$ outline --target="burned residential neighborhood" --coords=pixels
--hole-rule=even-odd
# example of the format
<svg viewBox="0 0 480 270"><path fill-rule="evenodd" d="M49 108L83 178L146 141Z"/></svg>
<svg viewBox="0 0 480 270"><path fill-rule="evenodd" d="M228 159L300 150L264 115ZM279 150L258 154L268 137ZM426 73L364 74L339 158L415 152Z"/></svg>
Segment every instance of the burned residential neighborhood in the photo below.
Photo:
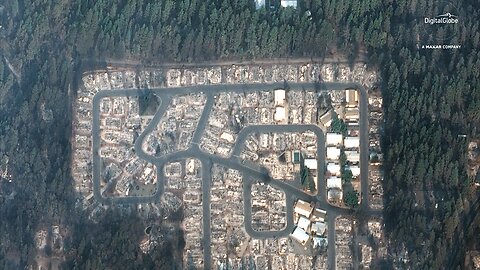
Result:
<svg viewBox="0 0 480 270"><path fill-rule="evenodd" d="M340 64L299 63L283 65L239 65L193 68L96 71L84 74L75 106L73 172L82 207L95 213L112 206L127 207L131 204L138 204L137 210L147 217L164 217L184 231L185 241L183 260L185 267L229 269L252 263L258 266L271 265L272 269L289 269L298 264L317 269L375 265L381 257L375 255L384 244L382 233L374 244L368 238L367 223L359 222L351 211L360 208L371 222L381 219L382 201L382 157L379 134L382 123L381 97L372 94L378 75L360 63L352 67ZM142 245L148 253L148 245L158 245L160 240L151 235ZM380 222L377 232L384 227Z"/></svg>

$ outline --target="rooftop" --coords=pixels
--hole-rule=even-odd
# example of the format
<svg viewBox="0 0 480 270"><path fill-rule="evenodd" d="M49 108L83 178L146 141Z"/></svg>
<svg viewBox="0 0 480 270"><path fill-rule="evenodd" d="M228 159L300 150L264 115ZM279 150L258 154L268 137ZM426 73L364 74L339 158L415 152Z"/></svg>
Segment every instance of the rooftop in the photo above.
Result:
<svg viewBox="0 0 480 270"><path fill-rule="evenodd" d="M274 91L274 96L275 106L283 106L285 103L286 91L282 89L279 89Z"/></svg>
<svg viewBox="0 0 480 270"><path fill-rule="evenodd" d="M346 148L359 148L360 142L360 141L359 137L345 137L344 142L345 149Z"/></svg>
<svg viewBox="0 0 480 270"><path fill-rule="evenodd" d="M328 145L332 145L336 146L337 145L341 145L343 142L343 135L339 133L327 133L326 136L326 144Z"/></svg>
<svg viewBox="0 0 480 270"><path fill-rule="evenodd" d="M327 187L328 189L335 188L342 189L342 182L341 178L337 177L331 177L327 179Z"/></svg>
<svg viewBox="0 0 480 270"><path fill-rule="evenodd" d="M319 222L317 221L323 222L325 220L326 216L326 211L321 209L316 208L313 212L311 220L312 219L314 221Z"/></svg>
<svg viewBox="0 0 480 270"><path fill-rule="evenodd" d="M330 174L335 175L339 175L340 173L340 169L341 171L340 165L335 163L328 163L327 166L327 170Z"/></svg>
<svg viewBox="0 0 480 270"><path fill-rule="evenodd" d="M312 158L309 158L304 160L304 164L308 169L313 170L317 170L317 160Z"/></svg>
<svg viewBox="0 0 480 270"><path fill-rule="evenodd" d="M286 112L284 107L277 106L275 110L275 117L274 115L275 121L281 122L284 121L286 116Z"/></svg>
<svg viewBox="0 0 480 270"><path fill-rule="evenodd" d="M335 147L327 147L327 159L332 160L338 160L340 156L340 149Z"/></svg>
<svg viewBox="0 0 480 270"><path fill-rule="evenodd" d="M308 203L302 200L298 200L295 206L294 212L300 215L302 215L308 218L309 218L313 210L312 206Z"/></svg>
<svg viewBox="0 0 480 270"><path fill-rule="evenodd" d="M298 227L296 227L292 234L292 237L303 245L305 245L308 240L309 240L309 236L302 228Z"/></svg>
<svg viewBox="0 0 480 270"><path fill-rule="evenodd" d="M332 121L333 115L333 111L334 110L330 109L320 117L320 120L323 125L327 127L329 127Z"/></svg>
<svg viewBox="0 0 480 270"><path fill-rule="evenodd" d="M281 0L281 6L284 7L291 7L296 8L297 6L297 0Z"/></svg>
<svg viewBox="0 0 480 270"><path fill-rule="evenodd" d="M312 224L311 231L320 236L324 234L326 229L326 224L323 222L315 222Z"/></svg>
<svg viewBox="0 0 480 270"><path fill-rule="evenodd" d="M351 106L353 107L358 105L358 91L357 91L354 89L348 89L345 94L346 96L347 106Z"/></svg>
<svg viewBox="0 0 480 270"><path fill-rule="evenodd" d="M297 226L301 228L306 231L308 231L308 227L310 226L310 220L303 216L300 216L298 221Z"/></svg>
<svg viewBox="0 0 480 270"><path fill-rule="evenodd" d="M348 119L358 119L359 117L359 112L358 108L347 108L345 115L345 118Z"/></svg>

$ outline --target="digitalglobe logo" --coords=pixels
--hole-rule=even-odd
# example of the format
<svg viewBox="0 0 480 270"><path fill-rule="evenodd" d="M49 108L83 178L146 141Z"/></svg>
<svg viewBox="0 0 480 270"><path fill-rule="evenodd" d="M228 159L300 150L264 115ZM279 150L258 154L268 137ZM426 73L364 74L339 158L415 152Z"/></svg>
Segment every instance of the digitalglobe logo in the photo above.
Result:
<svg viewBox="0 0 480 270"><path fill-rule="evenodd" d="M434 45L432 46L419 46L422 48L439 48L437 47L446 48L442 45L451 45L456 43L461 24L460 24L462 16L458 8L453 2L444 0L430 2L427 14L422 15L424 16L416 20L422 30L424 31L421 31L420 44L416 45ZM453 48L459 48L458 46Z"/></svg>
<svg viewBox="0 0 480 270"><path fill-rule="evenodd" d="M446 14L439 15L433 18L431 18L425 17L425 23L428 24L455 24L459 22L458 16L453 15L450 13L444 13Z"/></svg>

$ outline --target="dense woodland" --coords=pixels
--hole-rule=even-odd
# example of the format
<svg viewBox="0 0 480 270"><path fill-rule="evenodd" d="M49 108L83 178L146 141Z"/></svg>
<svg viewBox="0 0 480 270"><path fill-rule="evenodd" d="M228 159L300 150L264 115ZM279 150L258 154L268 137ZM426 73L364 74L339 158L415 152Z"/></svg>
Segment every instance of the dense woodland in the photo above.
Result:
<svg viewBox="0 0 480 270"><path fill-rule="evenodd" d="M415 19L436 13L430 1L403 0L395 1L367 0L299 0L299 9L256 10L251 0L74 0L9 0L0 5L0 154L1 168L5 168L7 159L12 183L0 179L0 269L22 269L31 263L35 254L33 235L40 226L58 224L68 227L74 235L66 248L65 269L151 269L153 263L160 269L171 269L167 248L155 251L155 255L141 257L135 236L141 221L131 218L122 223L117 220L115 211L109 214L110 223L91 224L75 206L70 169L70 101L74 92L72 86L83 62L108 58L137 60L147 63L151 61L186 62L231 59L262 59L276 57L328 57L330 52L339 51L353 59L361 47L367 49L369 65L380 70L382 80L378 86L383 95L386 123L383 129L383 150L385 154L385 211L387 234L390 241L388 264L398 264L391 259L409 252L405 264L414 269L461 269L468 241L478 228L480 219L477 215L480 201L466 173L466 146L468 138L479 137L480 117L480 20L480 1L458 1L458 10L461 21L451 43L463 45L460 50L423 50L416 47L418 43L437 44L436 37L446 35L441 31L425 33ZM423 196L424 204L415 206L417 196ZM466 133L467 139L457 136Z"/></svg>

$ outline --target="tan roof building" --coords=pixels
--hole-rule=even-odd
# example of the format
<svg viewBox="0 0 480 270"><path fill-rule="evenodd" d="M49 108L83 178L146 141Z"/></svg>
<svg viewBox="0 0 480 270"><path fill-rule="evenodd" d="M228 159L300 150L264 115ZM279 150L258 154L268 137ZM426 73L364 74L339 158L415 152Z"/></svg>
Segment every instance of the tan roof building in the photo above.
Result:
<svg viewBox="0 0 480 270"><path fill-rule="evenodd" d="M333 111L331 108L330 110L323 114L320 118L320 122L326 127L330 127L331 124L333 119Z"/></svg>
<svg viewBox="0 0 480 270"><path fill-rule="evenodd" d="M306 218L310 218L310 216L313 210L312 206L308 203L302 200L298 200L295 206L294 211L297 214L305 216Z"/></svg>
<svg viewBox="0 0 480 270"><path fill-rule="evenodd" d="M345 119L348 121L354 120L358 120L360 116L359 115L359 109L357 108L347 108L346 112L345 113Z"/></svg>
<svg viewBox="0 0 480 270"><path fill-rule="evenodd" d="M315 208L312 214L311 220L314 222L324 222L326 218L326 211L321 209Z"/></svg>
<svg viewBox="0 0 480 270"><path fill-rule="evenodd" d="M345 151L345 154L348 161L352 163L358 163L360 160L360 153L357 151Z"/></svg>
<svg viewBox="0 0 480 270"><path fill-rule="evenodd" d="M347 107L356 107L358 106L358 102L359 98L358 91L354 89L347 89L345 93L346 97L347 105Z"/></svg>

